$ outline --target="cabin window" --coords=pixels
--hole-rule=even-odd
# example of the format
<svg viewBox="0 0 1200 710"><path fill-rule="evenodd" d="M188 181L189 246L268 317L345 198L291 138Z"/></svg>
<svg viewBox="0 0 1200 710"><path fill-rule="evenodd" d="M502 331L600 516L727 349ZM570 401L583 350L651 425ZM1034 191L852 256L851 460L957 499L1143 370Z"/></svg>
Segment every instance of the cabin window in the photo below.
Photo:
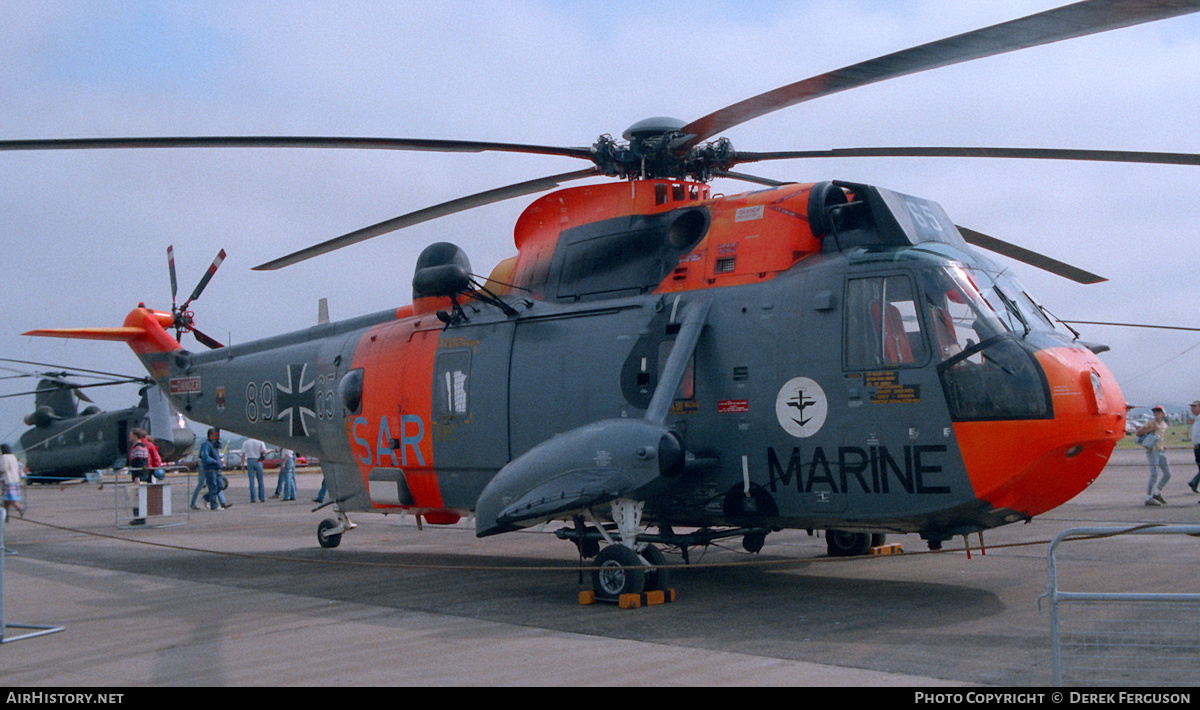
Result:
<svg viewBox="0 0 1200 710"><path fill-rule="evenodd" d="M845 344L845 366L851 370L918 365L926 359L926 349L913 288L909 278L903 274L876 277L851 279L847 282Z"/></svg>
<svg viewBox="0 0 1200 710"><path fill-rule="evenodd" d="M434 410L435 417L444 422L452 419L465 417L469 411L469 377L471 362L471 352L467 350L452 350L438 354L435 367Z"/></svg>
<svg viewBox="0 0 1200 710"><path fill-rule="evenodd" d="M695 358L694 353L688 362L681 381L674 395L674 401L695 399L695 374L694 370ZM657 365L660 376L676 340L664 340L659 344Z"/></svg>

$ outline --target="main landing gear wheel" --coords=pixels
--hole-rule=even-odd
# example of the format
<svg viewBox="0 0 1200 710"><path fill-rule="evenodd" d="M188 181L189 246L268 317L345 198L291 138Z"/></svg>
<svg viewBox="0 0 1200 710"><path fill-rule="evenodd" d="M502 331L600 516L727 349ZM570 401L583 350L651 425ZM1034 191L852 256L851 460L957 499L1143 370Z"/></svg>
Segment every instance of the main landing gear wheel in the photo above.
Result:
<svg viewBox="0 0 1200 710"><path fill-rule="evenodd" d="M642 550L641 555L654 569L646 569L645 592L665 590L669 588L670 571L666 566L666 558L660 550L652 545L648 545Z"/></svg>
<svg viewBox="0 0 1200 710"><path fill-rule="evenodd" d="M826 531L826 538L828 555L832 557L848 557L864 555L870 550L872 543L872 535L867 533L856 533L831 529Z"/></svg>
<svg viewBox="0 0 1200 710"><path fill-rule="evenodd" d="M335 519L328 518L321 521L318 526L317 537L320 546L324 548L335 548L340 544L342 536L342 532L334 533L327 532L339 527L339 523Z"/></svg>
<svg viewBox="0 0 1200 710"><path fill-rule="evenodd" d="M647 577L646 567L636 553L629 548L619 544L612 544L600 551L593 563L598 569L592 571L593 588L597 599L615 602L623 594L639 594L645 590Z"/></svg>

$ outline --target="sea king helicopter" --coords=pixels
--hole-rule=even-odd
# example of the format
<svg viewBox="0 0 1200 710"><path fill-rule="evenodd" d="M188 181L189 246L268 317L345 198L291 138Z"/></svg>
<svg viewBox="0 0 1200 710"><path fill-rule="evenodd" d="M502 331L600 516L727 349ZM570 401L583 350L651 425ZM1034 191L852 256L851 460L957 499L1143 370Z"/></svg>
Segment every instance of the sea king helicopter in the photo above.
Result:
<svg viewBox="0 0 1200 710"><path fill-rule="evenodd" d="M67 368L28 361L0 358L0 362L54 368L53 371L32 371L0 365L0 370L12 372L3 379L32 378L38 381L33 391L1 395L7 397L34 395L34 411L23 419L31 427L20 436L19 444L24 453L30 481L40 483L60 482L81 478L90 472L125 466L128 452L129 432L136 427L149 432L164 460L174 460L186 454L194 444L195 434L188 428L184 419L150 378L128 376L80 368ZM138 405L118 410L103 411L82 391L90 388L126 384L140 384ZM77 400L88 404L80 411ZM83 378L97 380L84 383L76 381Z"/></svg>
<svg viewBox="0 0 1200 710"><path fill-rule="evenodd" d="M665 586L664 546L683 550L734 537L755 552L779 529L824 530L831 555L859 555L886 533L917 533L931 544L1038 516L1073 498L1097 477L1124 431L1126 405L1121 389L1092 346L1063 331L1011 276L976 248L993 250L1087 284L1101 277L954 224L938 203L871 185L846 182L782 183L730 171L737 165L769 160L848 156L1006 157L1200 164L1199 155L1048 149L952 148L863 148L839 151L741 152L718 133L769 112L879 81L1033 46L1194 12L1200 2L1089 0L897 52L781 87L689 122L658 117L633 124L619 141L604 134L589 148L446 140L303 137L210 137L29 140L0 142L5 150L117 148L330 148L529 153L580 158L590 167L467 196L367 227L256 267L272 270L432 218L602 175L611 181L555 190L529 203L515 225L516 255L499 263L486 279L473 274L466 254L448 242L425 247L416 264L411 305L208 352L184 350L179 334L197 331L186 305L167 312L138 305L120 327L35 330L31 335L124 340L179 409L195 420L318 456L337 514L317 526L321 546L337 547L355 511L416 513L428 524L452 524L470 515L481 538L561 520L555 534L592 559L595 593L608 599ZM715 176L745 180L763 189L716 197L707 184Z"/></svg>

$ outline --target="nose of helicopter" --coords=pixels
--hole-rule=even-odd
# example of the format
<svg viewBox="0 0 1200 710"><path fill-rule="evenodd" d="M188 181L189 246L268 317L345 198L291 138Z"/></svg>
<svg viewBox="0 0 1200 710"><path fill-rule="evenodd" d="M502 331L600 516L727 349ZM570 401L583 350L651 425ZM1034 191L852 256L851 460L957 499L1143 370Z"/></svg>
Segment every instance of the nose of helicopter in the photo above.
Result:
<svg viewBox="0 0 1200 710"><path fill-rule="evenodd" d="M1053 418L960 422L954 427L966 468L977 497L999 510L1013 511L1008 522L1046 512L1074 498L1097 478L1125 431L1125 398L1110 372L1091 351L1075 347L1053 347L1038 351L1036 357L1044 372L1051 397Z"/></svg>

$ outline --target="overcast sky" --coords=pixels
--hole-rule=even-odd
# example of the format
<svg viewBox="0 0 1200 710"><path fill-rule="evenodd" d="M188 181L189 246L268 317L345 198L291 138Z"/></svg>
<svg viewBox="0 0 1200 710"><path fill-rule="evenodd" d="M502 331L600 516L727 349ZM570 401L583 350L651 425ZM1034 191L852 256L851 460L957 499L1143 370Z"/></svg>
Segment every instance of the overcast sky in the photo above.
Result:
<svg viewBox="0 0 1200 710"><path fill-rule="evenodd" d="M769 89L869 58L1063 4L1046 0L850 2L519 2L131 2L0 3L0 139L204 135L313 135L443 138L586 146L645 117L666 115L688 120ZM565 158L402 152L222 149L0 153L0 356L140 374L134 354L121 344L28 338L18 334L36 327L117 326L139 301L165 310L171 306L165 249L174 244L182 301L222 247L230 256L194 308L199 328L223 342L241 342L312 325L322 296L336 320L408 303L414 259L424 245L441 239L461 244L479 274L513 253L512 226L530 197L431 222L269 274L250 267L319 241L431 204L518 181L586 167ZM741 150L817 149L885 145L974 145L1200 152L1200 14L944 68L812 101L739 126L725 134ZM1131 321L1200 327L1197 288L1200 168L1002 160L864 159L791 161L752 167L759 175L802 182L837 179L876 184L940 202L956 222L1105 275L1109 283L1085 287L1014 264L1029 292L1065 320ZM1082 327L1085 339L1113 346L1104 357L1132 404L1185 403L1200 397L1200 333ZM0 440L15 441L32 398L0 399ZM131 405L136 393L129 389L94 396L105 409ZM717 181L715 191L731 194L752 186Z"/></svg>

